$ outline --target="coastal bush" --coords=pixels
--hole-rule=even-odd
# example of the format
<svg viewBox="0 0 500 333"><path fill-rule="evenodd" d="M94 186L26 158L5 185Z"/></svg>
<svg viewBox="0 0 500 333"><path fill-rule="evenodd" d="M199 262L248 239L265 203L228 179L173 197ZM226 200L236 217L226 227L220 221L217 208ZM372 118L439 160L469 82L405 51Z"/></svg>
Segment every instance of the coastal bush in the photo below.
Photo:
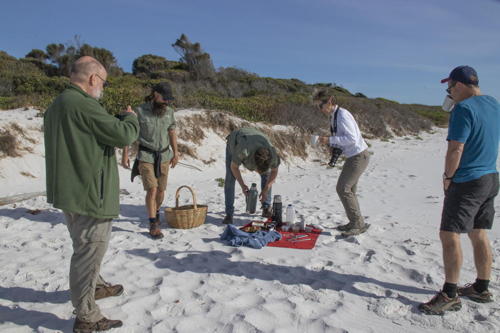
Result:
<svg viewBox="0 0 500 333"><path fill-rule="evenodd" d="M15 134L11 131L7 129L0 129L0 152L3 156L12 157L17 157L22 155L18 152L18 141Z"/></svg>
<svg viewBox="0 0 500 333"><path fill-rule="evenodd" d="M150 87L151 83L148 81L138 79L130 75L108 79L111 85L104 90L104 94L101 100L101 103L108 112L112 114L116 114L126 109L128 105L134 107L143 103L145 98L150 92Z"/></svg>
<svg viewBox="0 0 500 333"><path fill-rule="evenodd" d="M166 58L159 56L151 54L148 54L140 56L133 61L132 70L133 75L145 74L147 77L151 77L151 74L154 73L167 70L171 68L171 65Z"/></svg>

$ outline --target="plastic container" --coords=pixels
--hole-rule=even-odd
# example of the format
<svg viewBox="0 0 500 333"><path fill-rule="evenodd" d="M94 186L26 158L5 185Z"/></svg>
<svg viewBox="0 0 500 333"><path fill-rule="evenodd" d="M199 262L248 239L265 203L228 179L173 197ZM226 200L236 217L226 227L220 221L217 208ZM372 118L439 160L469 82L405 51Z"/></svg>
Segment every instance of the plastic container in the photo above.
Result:
<svg viewBox="0 0 500 333"><path fill-rule="evenodd" d="M258 197L257 185L256 183L252 183L251 187L246 196L246 212L251 214L255 214L257 205Z"/></svg>
<svg viewBox="0 0 500 333"><path fill-rule="evenodd" d="M288 225L293 225L295 222L295 212L294 208L292 204L289 204L286 209L286 222L290 224Z"/></svg>
<svg viewBox="0 0 500 333"><path fill-rule="evenodd" d="M310 140L312 146L313 146L317 145L319 140L319 136L317 135L311 135L311 140L310 138L311 142Z"/></svg>

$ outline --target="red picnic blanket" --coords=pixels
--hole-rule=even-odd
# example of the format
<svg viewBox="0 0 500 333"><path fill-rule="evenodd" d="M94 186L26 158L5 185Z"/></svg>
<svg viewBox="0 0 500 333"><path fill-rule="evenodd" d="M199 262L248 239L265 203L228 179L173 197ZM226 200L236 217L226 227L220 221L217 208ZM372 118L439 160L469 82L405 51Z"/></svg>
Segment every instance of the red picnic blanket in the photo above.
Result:
<svg viewBox="0 0 500 333"><path fill-rule="evenodd" d="M279 241L271 242L267 244L267 246L276 247L290 248L299 249L310 249L314 248L317 240L319 236L322 231L321 229L317 229L313 227L312 231L308 232L302 231L303 232L282 231L278 229L276 231L280 233L282 237ZM250 223L241 228L244 228L252 224Z"/></svg>

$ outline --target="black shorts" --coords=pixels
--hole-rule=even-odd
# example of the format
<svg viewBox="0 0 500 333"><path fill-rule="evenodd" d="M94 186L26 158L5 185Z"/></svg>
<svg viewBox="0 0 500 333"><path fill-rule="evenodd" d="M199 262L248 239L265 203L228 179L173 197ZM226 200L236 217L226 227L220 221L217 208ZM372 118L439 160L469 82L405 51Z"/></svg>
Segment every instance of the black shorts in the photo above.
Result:
<svg viewBox="0 0 500 333"><path fill-rule="evenodd" d="M462 183L458 183L452 182L445 194L440 230L461 233L467 233L475 229L491 229L493 222L495 213L494 206L494 199L499 190L499 177L498 173L491 173L474 180Z"/></svg>

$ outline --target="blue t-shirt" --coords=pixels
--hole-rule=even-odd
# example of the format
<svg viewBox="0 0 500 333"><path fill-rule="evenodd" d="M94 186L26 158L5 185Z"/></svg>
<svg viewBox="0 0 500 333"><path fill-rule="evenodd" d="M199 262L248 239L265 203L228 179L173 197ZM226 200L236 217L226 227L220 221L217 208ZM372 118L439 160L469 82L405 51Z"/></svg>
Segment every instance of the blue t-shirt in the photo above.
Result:
<svg viewBox="0 0 500 333"><path fill-rule="evenodd" d="M490 173L496 173L496 163L498 152L500 136L500 105L493 97L481 95L483 96L474 96L457 103L450 115L448 136L447 139L464 143L464 149L459 166L453 178L453 181L459 183L473 180Z"/></svg>

